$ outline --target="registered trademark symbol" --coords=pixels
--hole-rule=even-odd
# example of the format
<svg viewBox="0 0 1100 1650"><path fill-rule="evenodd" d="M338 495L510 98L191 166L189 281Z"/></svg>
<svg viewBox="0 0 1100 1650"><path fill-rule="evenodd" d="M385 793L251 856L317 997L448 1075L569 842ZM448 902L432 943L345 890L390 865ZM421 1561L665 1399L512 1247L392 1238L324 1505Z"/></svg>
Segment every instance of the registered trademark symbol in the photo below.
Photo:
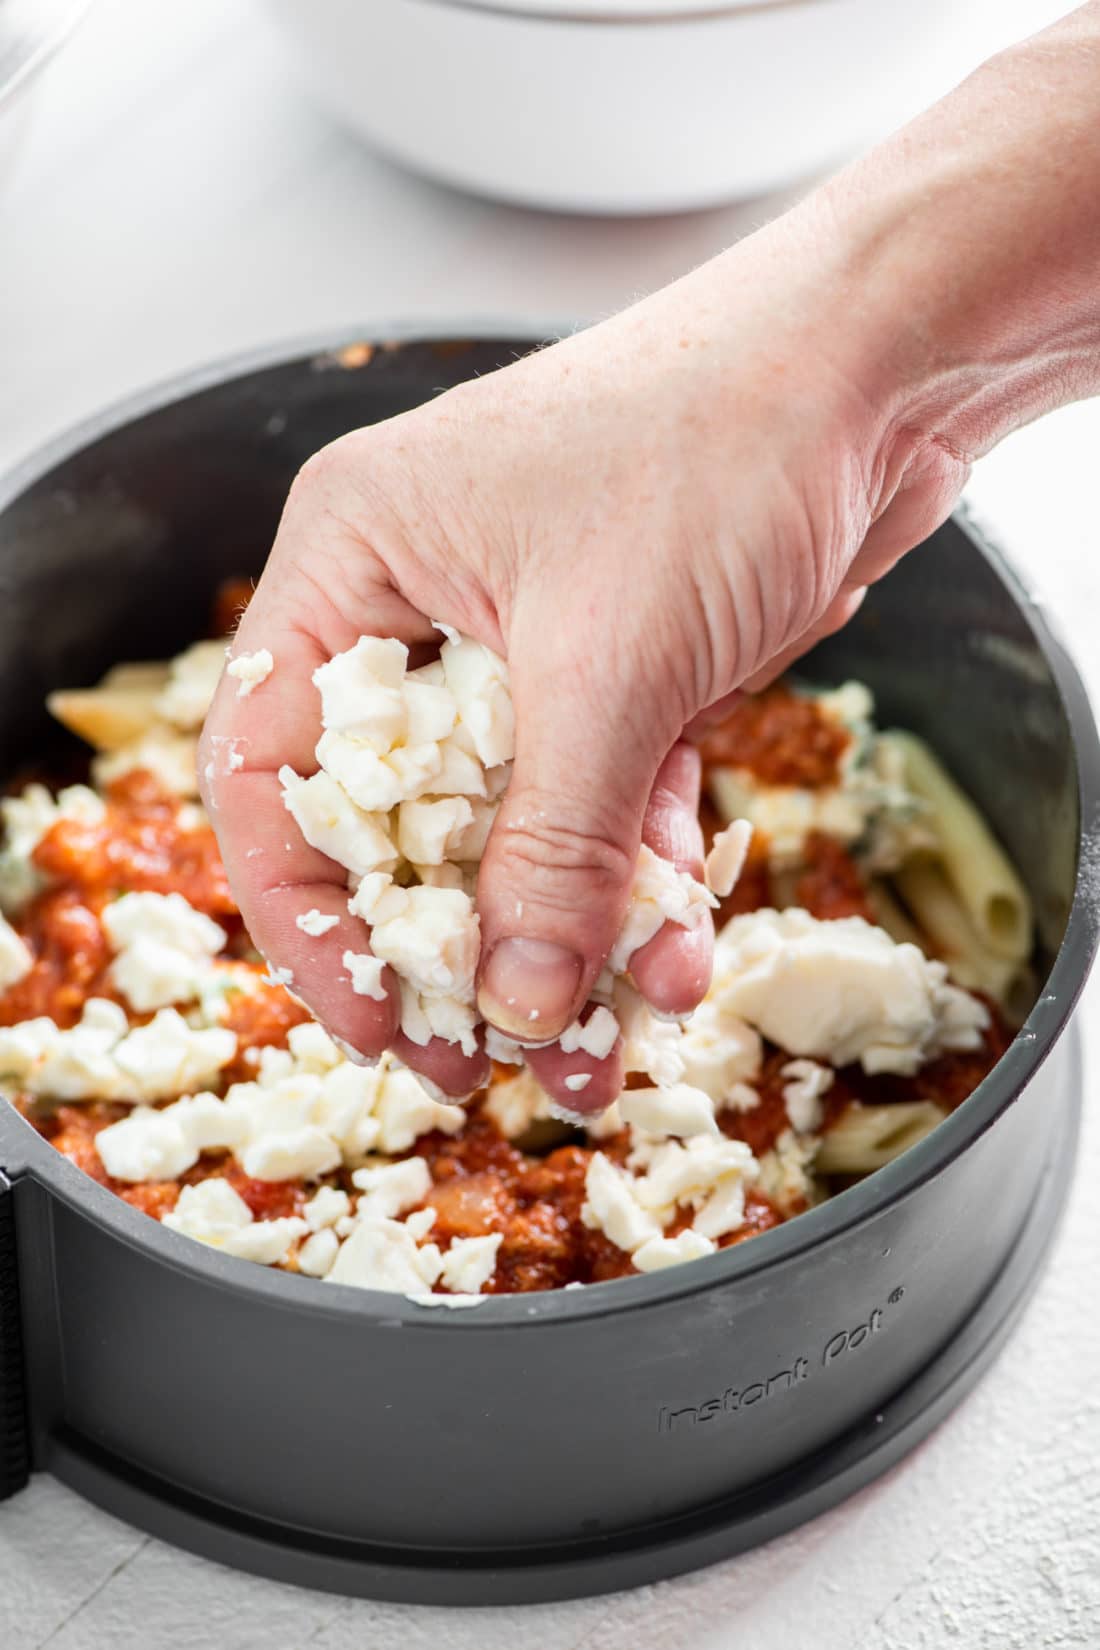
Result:
<svg viewBox="0 0 1100 1650"><path fill-rule="evenodd" d="M895 1304L903 1297L904 1289L899 1286L892 1291L888 1298L889 1304Z"/></svg>

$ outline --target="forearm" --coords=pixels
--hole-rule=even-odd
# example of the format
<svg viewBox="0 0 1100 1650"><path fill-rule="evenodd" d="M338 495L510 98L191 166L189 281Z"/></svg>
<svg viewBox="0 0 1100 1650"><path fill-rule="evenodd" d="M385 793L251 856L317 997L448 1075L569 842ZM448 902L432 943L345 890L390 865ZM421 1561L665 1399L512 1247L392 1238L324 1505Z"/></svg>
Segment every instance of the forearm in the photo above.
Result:
<svg viewBox="0 0 1100 1650"><path fill-rule="evenodd" d="M844 249L843 265L864 383L890 407L890 418L971 458L986 451L1009 431L1057 405L1100 392L1100 5L1094 0L1054 27L991 60L944 100L840 175L806 204Z"/></svg>

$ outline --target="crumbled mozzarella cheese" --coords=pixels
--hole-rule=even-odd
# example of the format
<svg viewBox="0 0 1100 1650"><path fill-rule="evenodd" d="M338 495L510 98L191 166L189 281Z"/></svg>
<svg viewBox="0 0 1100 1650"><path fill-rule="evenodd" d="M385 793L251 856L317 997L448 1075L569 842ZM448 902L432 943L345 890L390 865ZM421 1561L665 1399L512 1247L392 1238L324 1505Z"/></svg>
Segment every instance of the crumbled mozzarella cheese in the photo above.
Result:
<svg viewBox="0 0 1100 1650"><path fill-rule="evenodd" d="M535 1121L543 1120L550 1115L548 1096L530 1070L524 1066L515 1076L491 1084L482 1107L507 1139L514 1140L524 1135Z"/></svg>
<svg viewBox="0 0 1100 1650"><path fill-rule="evenodd" d="M513 759L515 746L515 721L506 664L489 649L472 639L447 637L440 652L447 687L457 705L461 721L469 732L478 758L488 769Z"/></svg>
<svg viewBox="0 0 1100 1650"><path fill-rule="evenodd" d="M418 1296L431 1289L442 1271L442 1261L438 1248L433 1244L419 1246L405 1223L384 1219L358 1223L342 1244L336 1259L326 1277L327 1282Z"/></svg>
<svg viewBox="0 0 1100 1650"><path fill-rule="evenodd" d="M469 896L458 890L415 886L404 891L408 896L400 913L384 921L375 916L371 938L372 948L415 990L425 995L455 996L461 1000L472 1000L480 943L479 919Z"/></svg>
<svg viewBox="0 0 1100 1650"><path fill-rule="evenodd" d="M211 959L226 945L226 934L214 921L194 908L178 893L131 892L108 904L102 915L102 924L110 945L118 953L110 973L114 984L140 1014L192 999L212 984Z"/></svg>
<svg viewBox="0 0 1100 1650"><path fill-rule="evenodd" d="M808 1133L820 1129L823 1119L822 1098L832 1086L835 1076L831 1069L808 1059L797 1059L786 1064L781 1068L780 1075L786 1080L782 1090L788 1117L793 1128L800 1133Z"/></svg>
<svg viewBox="0 0 1100 1650"><path fill-rule="evenodd" d="M351 978L353 992L370 998L377 1001L386 1001L387 994L382 982L382 975L386 965L383 959L366 953L357 953L347 950L342 955L343 966L347 969Z"/></svg>
<svg viewBox="0 0 1100 1650"><path fill-rule="evenodd" d="M326 915L315 907L298 915L295 920L296 927L301 931L311 937L317 938L322 936L338 925L340 919L338 915Z"/></svg>
<svg viewBox="0 0 1100 1650"><path fill-rule="evenodd" d="M164 1008L147 1024L131 1030L113 1049L113 1058L119 1069L131 1082L139 1098L150 1100L165 1099L208 1087L221 1069L233 1059L237 1046L236 1034L224 1027L193 1029L174 1009Z"/></svg>
<svg viewBox="0 0 1100 1650"><path fill-rule="evenodd" d="M636 1194L636 1182L627 1174L615 1166L601 1151L590 1159L585 1180L586 1199L581 1210L582 1221L588 1228L602 1230L611 1242L631 1253L649 1239L660 1235L660 1228L654 1216L639 1203Z"/></svg>
<svg viewBox="0 0 1100 1650"><path fill-rule="evenodd" d="M339 1250L339 1240L335 1231L328 1227L313 1232L300 1246L297 1256L298 1270L309 1277L324 1278L330 1272Z"/></svg>
<svg viewBox="0 0 1100 1650"><path fill-rule="evenodd" d="M322 1186L304 1206L303 1216L312 1232L318 1232L325 1228L333 1226L351 1212L351 1201L347 1193L330 1186Z"/></svg>
<svg viewBox="0 0 1100 1650"><path fill-rule="evenodd" d="M667 1141L646 1154L650 1158L645 1174L635 1181L635 1194L641 1206L655 1212L663 1225L671 1219L677 1205L687 1202L698 1210L692 1224L707 1237L716 1238L740 1225L743 1217L743 1187L756 1172L756 1161L745 1142L730 1140L720 1134L695 1136L683 1142Z"/></svg>
<svg viewBox="0 0 1100 1650"><path fill-rule="evenodd" d="M637 1088L624 1091L617 1102L622 1120L655 1135L690 1136L719 1133L712 1101L706 1093L681 1082L668 1087Z"/></svg>
<svg viewBox="0 0 1100 1650"><path fill-rule="evenodd" d="M33 957L25 942L5 918L0 914L0 991L4 991L25 977L33 966Z"/></svg>
<svg viewBox="0 0 1100 1650"><path fill-rule="evenodd" d="M591 1081L592 1073L576 1073L564 1077L564 1086L572 1092L581 1092Z"/></svg>
<svg viewBox="0 0 1100 1650"><path fill-rule="evenodd" d="M415 1075L390 1056L384 1056L378 1068L378 1090L374 1105L374 1114L379 1126L377 1149L382 1153L395 1154L408 1150L419 1136L437 1129L448 1134L456 1134L463 1126L466 1115L460 1106L439 1103L429 1096Z"/></svg>
<svg viewBox="0 0 1100 1650"><path fill-rule="evenodd" d="M684 1028L678 1049L683 1065L684 1080L692 1086L704 1090L719 1109L730 1104L733 1097L758 1076L763 1062L763 1044L758 1032L716 1000L716 987L713 983L707 997Z"/></svg>
<svg viewBox="0 0 1100 1650"><path fill-rule="evenodd" d="M402 691L408 655L408 648L398 641L364 636L349 650L334 657L315 671L312 678L321 695L323 727L334 731L348 733L387 749L405 734L405 707Z"/></svg>
<svg viewBox="0 0 1100 1650"><path fill-rule="evenodd" d="M182 1189L175 1211L164 1215L162 1223L171 1229L239 1258L274 1265L286 1260L292 1244L308 1231L306 1223L295 1216L266 1221L255 1221L247 1204L224 1179L212 1178Z"/></svg>
<svg viewBox="0 0 1100 1650"><path fill-rule="evenodd" d="M684 1076L683 1031L678 1023L659 1019L633 985L624 978L612 983L611 999L624 1041L624 1068L631 1072L645 1072L659 1087L674 1084Z"/></svg>
<svg viewBox="0 0 1100 1650"><path fill-rule="evenodd" d="M926 958L913 944L896 944L886 932L857 917L822 922L798 907L782 911L764 910L733 918L720 936L712 994L725 1011L741 1016L784 1051L840 1066L858 1061L868 1073L887 1072L910 1075L942 1051L978 1048L989 1014L979 1000L948 983L946 965Z"/></svg>
<svg viewBox="0 0 1100 1650"><path fill-rule="evenodd" d="M260 649L253 653L242 654L231 660L226 667L227 674L238 681L237 698L244 698L248 696L270 676L274 668L274 658L268 649Z"/></svg>
<svg viewBox="0 0 1100 1650"><path fill-rule="evenodd" d="M626 918L608 959L608 967L617 975L625 972L634 953L654 937L667 920L688 928L697 926L703 919L707 910L718 903L709 890L643 844L639 851Z"/></svg>
<svg viewBox="0 0 1100 1650"><path fill-rule="evenodd" d="M411 672L404 680L402 691L406 714L406 738L410 745L437 743L447 738L453 730L457 721L458 709L453 697L444 684L427 681Z"/></svg>
<svg viewBox="0 0 1100 1650"><path fill-rule="evenodd" d="M649 1239L634 1251L631 1258L635 1268L644 1273L665 1269L670 1266L698 1259L715 1252L716 1244L701 1233L691 1228L686 1228L674 1237L657 1236Z"/></svg>
<svg viewBox="0 0 1100 1650"><path fill-rule="evenodd" d="M710 891L721 898L729 897L741 874L752 836L753 827L748 820L736 819L716 835L705 862L705 882Z"/></svg>
<svg viewBox="0 0 1100 1650"><path fill-rule="evenodd" d="M815 1189L810 1171L820 1143L820 1137L811 1134L800 1135L790 1128L781 1133L771 1150L761 1155L758 1166L758 1188L787 1216L797 1213L815 1200Z"/></svg>
<svg viewBox="0 0 1100 1650"><path fill-rule="evenodd" d="M219 641L202 641L192 645L170 663L168 682L155 701L155 711L158 716L184 732L197 731L204 721L214 695L224 663L224 643Z"/></svg>
<svg viewBox="0 0 1100 1650"><path fill-rule="evenodd" d="M425 1160L420 1157L411 1157L401 1161L355 1170L351 1179L361 1194L356 1207L356 1214L361 1219L394 1218L407 1212L423 1202L431 1188L431 1175Z"/></svg>
<svg viewBox="0 0 1100 1650"><path fill-rule="evenodd" d="M396 863L398 856L380 818L357 807L330 775L322 771L305 780L285 765L279 771L284 803L308 843L358 876L365 876L380 866L389 867Z"/></svg>
<svg viewBox="0 0 1100 1650"><path fill-rule="evenodd" d="M297 1178L309 1180L318 1178L340 1166L342 1155L340 1147L323 1128L309 1124L297 1129L262 1136L245 1147L239 1154L242 1167L249 1177L264 1181L278 1181Z"/></svg>
<svg viewBox="0 0 1100 1650"><path fill-rule="evenodd" d="M174 1179L192 1167L199 1155L177 1120L148 1107L138 1106L126 1117L100 1131L95 1138L96 1150L108 1174L119 1181L134 1182Z"/></svg>
<svg viewBox="0 0 1100 1650"><path fill-rule="evenodd" d="M453 797L430 801L404 801L399 806L397 840L400 851L406 859L416 864L439 866L447 859L472 857L458 851L464 834L474 821L474 813L470 801L464 797Z"/></svg>
<svg viewBox="0 0 1100 1650"><path fill-rule="evenodd" d="M469 1295L479 1295L494 1273L498 1251L503 1240L503 1234L496 1233L480 1236L453 1239L449 1248L443 1255L440 1282L447 1291Z"/></svg>
<svg viewBox="0 0 1100 1650"><path fill-rule="evenodd" d="M605 1006L597 1006L585 1024L577 1021L566 1027L559 1040L560 1048L567 1053L582 1051L599 1060L608 1058L619 1035L619 1025L613 1013Z"/></svg>

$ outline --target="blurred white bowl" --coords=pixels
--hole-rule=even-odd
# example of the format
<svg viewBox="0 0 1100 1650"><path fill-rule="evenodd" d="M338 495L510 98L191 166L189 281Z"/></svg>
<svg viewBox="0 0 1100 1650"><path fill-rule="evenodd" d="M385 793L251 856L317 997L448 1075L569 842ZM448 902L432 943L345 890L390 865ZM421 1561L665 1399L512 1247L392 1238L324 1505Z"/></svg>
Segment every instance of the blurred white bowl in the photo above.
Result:
<svg viewBox="0 0 1100 1650"><path fill-rule="evenodd" d="M989 9L979 0L602 0L267 0L290 39L296 62L337 117L409 166L461 187L527 205L602 213L663 212L701 207L776 189L838 162L945 90L976 61L974 18Z"/></svg>
<svg viewBox="0 0 1100 1650"><path fill-rule="evenodd" d="M13 166L30 121L41 72L52 55L68 37L89 7L91 0L0 0L0 186Z"/></svg>

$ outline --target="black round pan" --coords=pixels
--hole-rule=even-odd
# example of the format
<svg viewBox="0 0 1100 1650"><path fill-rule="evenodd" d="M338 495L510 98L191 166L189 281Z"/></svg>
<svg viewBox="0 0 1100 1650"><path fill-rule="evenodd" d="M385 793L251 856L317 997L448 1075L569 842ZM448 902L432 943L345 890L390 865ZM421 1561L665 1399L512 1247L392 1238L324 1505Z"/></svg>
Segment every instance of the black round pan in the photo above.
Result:
<svg viewBox="0 0 1100 1650"><path fill-rule="evenodd" d="M518 1602L615 1588L674 1573L763 1540L830 1505L898 1459L950 1409L1001 1346L1044 1259L1071 1170L1081 1086L1074 1038L1063 1035L1096 945L1097 904L1086 875L1100 825L1100 752L1081 682L1059 639L999 554L958 515L873 591L856 621L815 653L808 673L825 682L857 676L876 692L880 719L927 735L991 820L1026 879L1039 914L1042 990L1022 1032L978 1091L932 1135L886 1169L787 1225L694 1264L576 1292L492 1299L474 1312L429 1312L399 1297L338 1287L233 1260L164 1229L86 1178L7 1107L0 1107L0 1491L18 1489L29 1468L51 1471L113 1511L198 1552L287 1580L354 1593L422 1602ZM43 455L0 489L0 728L5 772L47 748L46 691L92 680L118 659L169 655L202 631L217 580L261 567L291 477L313 449L354 425L388 416L531 347L528 339L380 343L232 364L114 412Z"/></svg>

